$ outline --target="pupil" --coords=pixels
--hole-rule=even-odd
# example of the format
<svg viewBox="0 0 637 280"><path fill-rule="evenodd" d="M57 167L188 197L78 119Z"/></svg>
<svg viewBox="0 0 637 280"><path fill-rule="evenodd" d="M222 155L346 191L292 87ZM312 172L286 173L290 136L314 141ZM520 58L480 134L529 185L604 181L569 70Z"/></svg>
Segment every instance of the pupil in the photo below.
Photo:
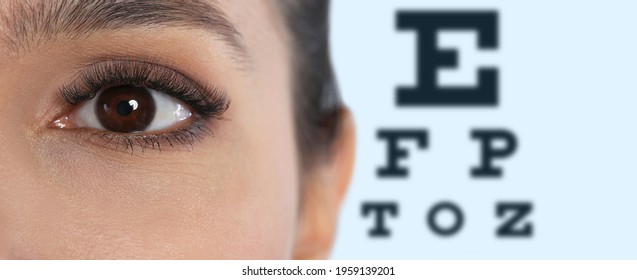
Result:
<svg viewBox="0 0 637 280"><path fill-rule="evenodd" d="M99 95L95 105L96 115L99 121L105 129L116 132L125 133L130 133L141 132L148 128L155 116L156 108L154 99L150 90L144 87L131 85L123 85L105 89Z"/></svg>
<svg viewBox="0 0 637 280"><path fill-rule="evenodd" d="M132 113L134 109L133 106L131 106L129 102L125 101L120 101L117 106L117 113L122 116L127 116Z"/></svg>

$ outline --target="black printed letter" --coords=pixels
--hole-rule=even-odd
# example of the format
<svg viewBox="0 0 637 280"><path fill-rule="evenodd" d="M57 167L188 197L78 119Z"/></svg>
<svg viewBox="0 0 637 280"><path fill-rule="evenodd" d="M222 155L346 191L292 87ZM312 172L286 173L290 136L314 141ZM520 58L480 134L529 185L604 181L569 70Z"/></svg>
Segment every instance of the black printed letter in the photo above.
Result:
<svg viewBox="0 0 637 280"><path fill-rule="evenodd" d="M398 166L398 159L407 157L408 155L407 150L398 147L398 140L412 138L417 141L420 148L426 148L428 144L428 136L427 131L423 130L380 130L377 136L381 139L387 139L388 143L387 157L388 161L387 166L379 168L376 173L380 177L408 177L408 171L406 168Z"/></svg>
<svg viewBox="0 0 637 280"><path fill-rule="evenodd" d="M498 106L498 73L496 69L490 68L480 68L478 74L478 83L474 88L452 87L439 87L437 83L437 72L439 68L453 68L458 66L458 58L457 51L449 50L438 50L437 39L438 31L445 30L473 30L477 31L480 49L496 49L498 45L498 16L496 12L449 12L438 11L434 12L399 12L397 16L398 30L413 29L417 30L417 37L418 85L414 88L399 88L397 92L397 102L399 106Z"/></svg>
<svg viewBox="0 0 637 280"><path fill-rule="evenodd" d="M521 203L498 203L496 206L496 217L503 217L508 212L512 213L509 217L497 230L496 236L500 237L532 237L533 233L533 225L530 223L526 223L520 227L516 226L519 224L532 212L532 204L527 202Z"/></svg>
<svg viewBox="0 0 637 280"><path fill-rule="evenodd" d="M362 213L363 217L367 217L371 211L375 213L375 224L373 228L369 230L370 237L389 237L391 233L385 226L385 219L384 212L388 212L391 216L396 217L398 214L398 205L394 202L387 203L364 203L362 206Z"/></svg>
<svg viewBox="0 0 637 280"><path fill-rule="evenodd" d="M441 202L432 207L428 214L427 219L427 223L430 229L435 233L440 236L451 236L455 234L462 228L464 220L463 214L459 207L453 203L449 202ZM450 227L446 228L442 228L437 224L436 218L440 212L445 210L450 211L454 217L454 222Z"/></svg>
<svg viewBox="0 0 637 280"><path fill-rule="evenodd" d="M481 141L481 165L471 169L471 175L474 177L493 177L497 178L502 177L503 172L501 168L493 166L493 160L496 158L505 158L510 156L517 150L517 139L513 133L505 130L475 130L471 132L471 138ZM494 146L494 142L499 140L502 143L501 148L497 150Z"/></svg>

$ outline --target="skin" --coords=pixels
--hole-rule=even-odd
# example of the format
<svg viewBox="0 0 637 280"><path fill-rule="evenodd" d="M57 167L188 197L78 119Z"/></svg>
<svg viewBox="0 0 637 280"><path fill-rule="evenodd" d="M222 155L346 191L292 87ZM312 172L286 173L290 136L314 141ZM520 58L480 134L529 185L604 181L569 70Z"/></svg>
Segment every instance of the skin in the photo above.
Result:
<svg viewBox="0 0 637 280"><path fill-rule="evenodd" d="M13 53L8 46L0 44L0 228L0 258L13 259L251 259L324 258L328 256L333 240L339 208L351 176L354 156L354 131L352 118L347 110L342 110L343 124L328 158L319 162L310 170L301 170L293 120L291 52L288 35L274 1L229 1L215 1L241 34L249 57L249 62L233 59L232 50L208 33L200 30L159 27L100 32L83 39L56 38L26 52ZM223 116L225 120L211 120L208 124L215 135L194 144L192 152L183 147L132 153L88 141L79 130L53 128L50 122L78 107L66 103L58 94L59 87L74 80L77 69L102 57L133 59L151 58L213 85L221 85L227 92L232 104ZM10 1L1 1L0 12L7 13ZM5 32L7 26L0 26L0 32Z"/></svg>

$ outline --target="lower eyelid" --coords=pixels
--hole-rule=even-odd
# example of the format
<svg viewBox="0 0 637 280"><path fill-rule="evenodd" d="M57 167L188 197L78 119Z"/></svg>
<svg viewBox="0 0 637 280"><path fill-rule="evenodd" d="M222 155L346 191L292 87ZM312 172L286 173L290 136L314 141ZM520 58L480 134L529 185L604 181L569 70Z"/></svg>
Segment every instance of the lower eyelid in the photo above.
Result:
<svg viewBox="0 0 637 280"><path fill-rule="evenodd" d="M127 153L133 155L151 151L163 152L172 150L177 151L193 151L195 146L209 137L214 137L214 133L205 120L200 118L192 123L184 127L160 133L148 134L139 133L131 134L115 133L104 130L99 130L91 128L86 128L74 129L72 133L74 133L82 143L87 143L111 150Z"/></svg>

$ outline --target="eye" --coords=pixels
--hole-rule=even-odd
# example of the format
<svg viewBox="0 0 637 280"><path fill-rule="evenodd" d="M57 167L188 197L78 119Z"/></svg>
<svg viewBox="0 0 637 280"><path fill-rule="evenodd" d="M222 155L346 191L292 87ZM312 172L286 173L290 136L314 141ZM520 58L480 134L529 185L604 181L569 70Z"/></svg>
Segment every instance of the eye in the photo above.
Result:
<svg viewBox="0 0 637 280"><path fill-rule="evenodd" d="M107 60L94 62L76 74L76 78L60 87L59 94L72 108L65 114L52 121L49 127L67 130L73 135L80 136L84 140L110 148L142 152L146 149L156 149L161 151L161 147L174 147L179 144L191 151L196 142L200 142L207 136L214 137L211 126L216 124L216 120L227 120L222 117L231 104L225 91L219 86L209 84L205 81L194 79L175 69L152 61L120 60ZM90 128L95 131L80 129L75 128Z"/></svg>
<svg viewBox="0 0 637 280"><path fill-rule="evenodd" d="M77 128L86 127L121 133L150 133L163 130L172 129L188 122L194 116L189 106L179 100L164 93L146 87L134 85L118 85L100 90L93 98L86 101L67 117L69 124Z"/></svg>

